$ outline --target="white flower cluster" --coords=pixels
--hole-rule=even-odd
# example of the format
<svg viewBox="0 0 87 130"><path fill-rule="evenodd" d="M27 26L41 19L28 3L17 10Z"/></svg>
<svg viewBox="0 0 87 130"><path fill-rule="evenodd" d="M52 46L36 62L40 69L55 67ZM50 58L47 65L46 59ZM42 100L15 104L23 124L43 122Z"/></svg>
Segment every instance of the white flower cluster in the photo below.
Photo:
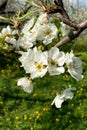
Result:
<svg viewBox="0 0 87 130"><path fill-rule="evenodd" d="M59 75L65 72L65 70L64 65L66 65L65 67L69 68L68 69L68 71L72 77L78 81L82 79L83 78L82 71L82 61L72 53L74 52L72 50L70 53L66 53L66 55L64 52L60 51L59 50L57 47L53 47L48 51L44 51L42 52L41 50L37 50L36 46L35 48L31 49L30 49L26 52L22 52L22 56L19 59L19 60L21 63L22 64L21 67L24 67L25 71L30 74L30 78L32 79L40 77L43 77L47 72L48 71L50 75Z"/></svg>
<svg viewBox="0 0 87 130"><path fill-rule="evenodd" d="M46 13L42 13L37 19L36 21L36 17L32 17L23 27L20 33L19 32L18 30L14 30L14 31L9 27L11 26L7 26L7 28L3 28L0 34L0 37L3 37L4 41L11 44L12 45L17 49L23 48L21 49L26 49L26 50L34 46L34 44L35 46L37 42L35 41L40 41L44 44L42 45L47 45L51 43L54 38L57 38L58 30L56 26L54 25L56 24L51 23L51 22L47 16L47 14ZM15 37L16 33L18 37L18 38Z"/></svg>
<svg viewBox="0 0 87 130"><path fill-rule="evenodd" d="M13 49L14 47L17 48L18 46L17 45L17 41L15 37L17 34L18 36L18 30L13 30L9 27L11 26L7 26L6 28L3 28L0 34L0 38L4 39L5 42L9 44L9 42L12 46Z"/></svg>
<svg viewBox="0 0 87 130"><path fill-rule="evenodd" d="M29 21L25 24L21 32L22 35L19 40L21 41L20 44L21 47L25 49L29 49L30 48L34 45L36 45L36 40L41 41L43 41L41 42L45 45L49 45L47 44L51 43L54 38L57 38L58 29L57 28L53 23L49 22L48 17L47 19L47 14L45 13L43 14L42 14L38 17L36 23L35 21L35 17L34 17Z"/></svg>
<svg viewBox="0 0 87 130"><path fill-rule="evenodd" d="M67 54L63 53L65 52L59 51L59 49L55 47L53 47L48 51L44 51L42 52L41 50L37 50L36 46L35 48L31 49L30 49L26 52L22 52L22 56L19 58L19 62L20 61L22 65L20 66L23 67L25 69L26 73L30 74L30 79L32 79L32 80L36 78L43 77L47 72L51 75L59 75L65 72L65 71L66 66L69 73L72 77L78 81L82 79L83 78L82 71L82 61L72 53L74 52L72 51L69 53L65 53Z"/></svg>
<svg viewBox="0 0 87 130"><path fill-rule="evenodd" d="M7 28L3 28L0 34L0 37L10 36L14 35L18 33L18 30L14 30L14 32L10 27L10 26L5 27Z"/></svg>

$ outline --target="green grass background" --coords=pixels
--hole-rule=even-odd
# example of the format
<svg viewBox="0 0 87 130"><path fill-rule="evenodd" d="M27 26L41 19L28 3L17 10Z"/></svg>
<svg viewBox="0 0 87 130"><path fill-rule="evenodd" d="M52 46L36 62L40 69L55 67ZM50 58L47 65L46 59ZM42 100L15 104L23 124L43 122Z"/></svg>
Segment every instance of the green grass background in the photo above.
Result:
<svg viewBox="0 0 87 130"><path fill-rule="evenodd" d="M22 89L22 88L17 86L17 80L25 75L25 71L21 67L20 69L20 64L18 61L18 56L13 54L9 54L0 52L0 130L87 130L87 43L79 42L79 46L78 44L73 45L72 47L77 55L83 60L83 71L84 77L82 81L77 82L67 73L63 75L50 77L48 74L47 76L40 79L36 79L34 82L34 89L33 93L29 94L25 93ZM72 100L68 100L62 104L62 108L58 109L54 106L51 106L51 103L57 92L59 93L61 92L70 85L70 83L72 87L76 87L77 89L74 93L74 97ZM67 47L66 50L68 50Z"/></svg>

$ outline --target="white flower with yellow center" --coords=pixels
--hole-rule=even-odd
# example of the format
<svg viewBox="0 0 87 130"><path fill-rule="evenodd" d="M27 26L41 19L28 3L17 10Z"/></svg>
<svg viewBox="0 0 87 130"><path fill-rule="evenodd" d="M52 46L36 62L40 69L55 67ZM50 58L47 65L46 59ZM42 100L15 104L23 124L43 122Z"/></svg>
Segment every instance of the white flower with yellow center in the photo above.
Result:
<svg viewBox="0 0 87 130"><path fill-rule="evenodd" d="M63 93L59 95L59 94L55 97L51 104L52 105L54 105L55 103L56 108L61 108L63 102L67 100L68 99L72 99L73 97L73 93L70 91L75 90L77 89L75 87L71 87L71 85L69 88L65 89Z"/></svg>
<svg viewBox="0 0 87 130"><path fill-rule="evenodd" d="M59 50L57 47L53 47L49 50L48 55L48 71L50 75L58 75L62 73L64 73L65 70L63 66L65 61L65 53L60 51Z"/></svg>
<svg viewBox="0 0 87 130"><path fill-rule="evenodd" d="M46 74L47 70L47 64L48 66L47 57L48 57L47 52L43 52L39 50L39 51L36 52L34 56L33 63L32 61L29 65L30 69L30 75L32 79L40 77L42 77Z"/></svg>
<svg viewBox="0 0 87 130"><path fill-rule="evenodd" d="M65 62L68 68L68 71L72 77L78 81L82 79L83 78L82 71L82 61L72 53L74 52L72 50L71 52L66 54L66 58Z"/></svg>
<svg viewBox="0 0 87 130"><path fill-rule="evenodd" d="M27 78L28 77L22 77L24 78L20 78L17 83L17 85L22 87L25 92L30 93L33 91L33 87L32 80Z"/></svg>
<svg viewBox="0 0 87 130"><path fill-rule="evenodd" d="M43 25L39 27L39 32L37 38L37 40L42 40L44 45L49 45L47 44L51 43L54 38L57 38L58 29L57 28L54 24L50 23L46 24L43 24Z"/></svg>
<svg viewBox="0 0 87 130"><path fill-rule="evenodd" d="M22 67L24 67L24 68L26 72L26 73L30 73L30 76L33 80L35 78L42 77L46 74L47 70L47 66L48 64L47 60L48 56L47 52L43 52L39 50L38 51L35 47L33 50L31 49L28 50L28 52L23 52L22 56L19 58L20 62L22 63Z"/></svg>
<svg viewBox="0 0 87 130"><path fill-rule="evenodd" d="M18 30L13 30L9 27L11 26L7 26L6 28L3 28L0 34L0 37L5 37L6 39L6 36L12 36L16 34L18 34Z"/></svg>

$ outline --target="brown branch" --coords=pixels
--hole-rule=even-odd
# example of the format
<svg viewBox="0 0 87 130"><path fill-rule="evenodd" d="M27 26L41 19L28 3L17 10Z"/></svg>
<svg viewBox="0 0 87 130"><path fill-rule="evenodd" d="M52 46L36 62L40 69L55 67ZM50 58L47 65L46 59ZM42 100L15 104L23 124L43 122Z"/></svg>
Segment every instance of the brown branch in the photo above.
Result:
<svg viewBox="0 0 87 130"><path fill-rule="evenodd" d="M59 12L63 17L70 20L69 16L65 9L64 10L64 5L62 0L54 0L55 6L55 11L58 11L54 13L56 13Z"/></svg>
<svg viewBox="0 0 87 130"><path fill-rule="evenodd" d="M59 17L58 18L59 20L67 25L75 30L79 29L78 28L78 24L74 21L71 20L64 17L57 16Z"/></svg>
<svg viewBox="0 0 87 130"><path fill-rule="evenodd" d="M69 16L64 7L63 1L61 0L54 0L55 5L53 7L49 8L45 7L45 10L43 10L49 14L60 13L60 14L62 17L63 18L59 18L62 22L71 27L73 27L73 29L77 30L78 28L77 23L71 20Z"/></svg>
<svg viewBox="0 0 87 130"><path fill-rule="evenodd" d="M60 42L58 42L55 46L59 48L60 47L68 43L78 37L82 31L83 32L87 27L87 20L84 21L79 24L78 25L78 29L74 31L72 29L69 33L68 36L64 37Z"/></svg>
<svg viewBox="0 0 87 130"><path fill-rule="evenodd" d="M64 8L64 5L62 0L54 0L55 5L51 8L46 8L46 10L45 11L49 14L60 13L61 17L58 19L67 25L70 26L71 30L68 35L69 36L64 37L60 42L55 45L57 47L63 46L63 45L68 43L69 42L73 40L79 36L82 31L83 33L83 29L84 31L87 27L87 20L83 21L82 23L78 24L70 19L68 14Z"/></svg>

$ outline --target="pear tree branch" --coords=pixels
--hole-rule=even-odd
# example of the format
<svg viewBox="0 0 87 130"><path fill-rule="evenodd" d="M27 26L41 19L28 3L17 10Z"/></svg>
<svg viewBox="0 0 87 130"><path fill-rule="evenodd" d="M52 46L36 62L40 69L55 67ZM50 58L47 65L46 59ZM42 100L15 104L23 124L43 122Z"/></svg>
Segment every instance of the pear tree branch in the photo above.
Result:
<svg viewBox="0 0 87 130"><path fill-rule="evenodd" d="M59 13L61 16L60 18L59 16L59 20L66 24L67 25L71 28L69 33L68 36L66 36L55 45L57 47L63 46L64 45L68 43L78 37L82 31L83 32L87 27L87 19L84 21L78 24L74 21L71 20L68 14L64 8L63 1L61 0L54 0L55 6L54 4L53 8L46 9L45 11L49 14Z"/></svg>
<svg viewBox="0 0 87 130"><path fill-rule="evenodd" d="M68 36L65 37L56 44L56 47L60 47L68 43L78 37L87 27L87 19L79 24L78 25L78 29L73 31L73 30L70 31L68 35Z"/></svg>

